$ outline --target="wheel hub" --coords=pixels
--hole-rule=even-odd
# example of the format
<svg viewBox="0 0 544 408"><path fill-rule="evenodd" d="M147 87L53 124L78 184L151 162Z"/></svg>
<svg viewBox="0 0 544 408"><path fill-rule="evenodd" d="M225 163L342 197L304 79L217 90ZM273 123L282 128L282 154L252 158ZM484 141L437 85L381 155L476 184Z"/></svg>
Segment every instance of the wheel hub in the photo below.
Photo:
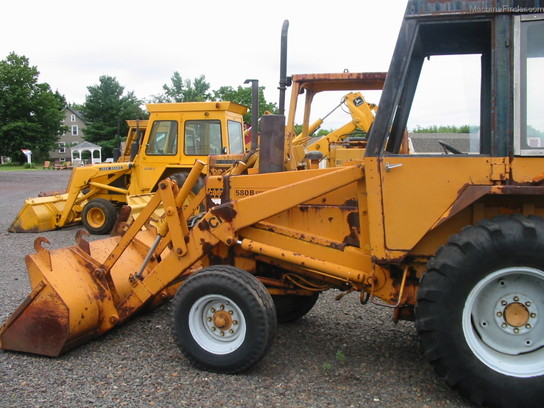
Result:
<svg viewBox="0 0 544 408"><path fill-rule="evenodd" d="M506 323L512 326L516 327L520 327L525 325L529 319L529 313L526 307L520 303L511 303L506 307L504 311L504 315Z"/></svg>
<svg viewBox="0 0 544 408"><path fill-rule="evenodd" d="M233 321L230 314L223 310L219 310L221 311L216 312L213 317L213 322L215 326L219 329L224 330L228 330L232 325Z"/></svg>
<svg viewBox="0 0 544 408"><path fill-rule="evenodd" d="M230 307L229 302L215 301L209 303L205 311L205 325L209 334L214 338L221 341L229 341L237 337L238 330L239 326L237 318L238 314L234 308Z"/></svg>
<svg viewBox="0 0 544 408"><path fill-rule="evenodd" d="M501 298L497 303L495 307L495 320L498 326L503 331L509 334L516 335L525 334L529 332L535 327L538 320L538 316L535 304L529 297L518 294L509 294Z"/></svg>
<svg viewBox="0 0 544 408"><path fill-rule="evenodd" d="M88 211L87 216L87 220L89 224L90 225L95 228L97 228L103 225L104 224L105 216L104 212L99 209L95 208L93 208Z"/></svg>

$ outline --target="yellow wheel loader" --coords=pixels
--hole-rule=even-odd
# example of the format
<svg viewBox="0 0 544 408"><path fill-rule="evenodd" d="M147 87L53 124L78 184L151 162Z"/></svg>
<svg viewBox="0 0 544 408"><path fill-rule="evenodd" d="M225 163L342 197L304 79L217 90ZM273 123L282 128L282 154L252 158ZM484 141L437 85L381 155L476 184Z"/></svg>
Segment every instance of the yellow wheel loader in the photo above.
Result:
<svg viewBox="0 0 544 408"><path fill-rule="evenodd" d="M261 118L260 156L274 159L260 165L258 174L207 176L206 186L187 207L183 205L205 164L197 161L183 186L164 179L142 214L117 236L88 243L79 232L74 246L49 251L39 237L35 243L36 253L26 257L32 292L0 328L1 349L56 356L100 335L142 311L173 297L172 331L182 354L200 369L229 373L244 371L258 362L270 348L278 321L296 320L310 311L320 293L330 289L359 294L361 304L389 308L394 320L414 320L425 355L440 375L463 396L478 405L500 408L544 406L544 243L544 151L538 141L544 133L541 110L544 13L513 0L496 1L409 0L378 109L361 163L329 168L283 171L284 155L274 151L285 142L285 117L276 114ZM443 134L425 138L429 149L407 154L402 148L410 122L433 116L434 120L449 120L455 92L443 92L443 84L459 89L460 70L448 77L443 69L459 59L459 69L474 70L466 78L472 92L468 105L455 107L476 116L475 131L460 136L459 147L443 141ZM159 204L165 209L160 225L142 229ZM422 88L437 91L417 99ZM435 96L431 105L418 105L418 100L427 101ZM193 215L202 202L207 211Z"/></svg>
<svg viewBox="0 0 544 408"><path fill-rule="evenodd" d="M167 177L173 178L181 185L196 159L203 160L210 154L243 153L243 116L247 111L247 107L229 102L190 102L186 103L147 104L150 115L148 121L131 122L125 150L117 163L103 163L74 168L66 191L43 197L29 198L9 228L9 232L35 232L53 230L81 222L88 231L94 234L106 234L110 232L116 220L119 209L132 197L132 203L139 201L139 195L155 191L159 181ZM203 184L199 184L195 188L195 195ZM142 198L141 206L148 201Z"/></svg>

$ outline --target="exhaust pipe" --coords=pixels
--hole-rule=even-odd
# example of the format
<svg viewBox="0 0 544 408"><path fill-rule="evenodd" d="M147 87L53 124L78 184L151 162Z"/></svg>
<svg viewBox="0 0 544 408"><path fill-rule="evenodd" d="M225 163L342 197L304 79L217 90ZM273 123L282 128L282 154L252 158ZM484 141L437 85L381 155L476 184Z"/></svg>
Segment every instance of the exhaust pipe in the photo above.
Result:
<svg viewBox="0 0 544 408"><path fill-rule="evenodd" d="M279 114L284 116L285 112L285 95L287 86L291 86L291 81L289 77L287 77L287 37L289 24L289 20L284 20L282 28L281 37L281 44L280 67L280 74L279 89L280 93L279 98Z"/></svg>

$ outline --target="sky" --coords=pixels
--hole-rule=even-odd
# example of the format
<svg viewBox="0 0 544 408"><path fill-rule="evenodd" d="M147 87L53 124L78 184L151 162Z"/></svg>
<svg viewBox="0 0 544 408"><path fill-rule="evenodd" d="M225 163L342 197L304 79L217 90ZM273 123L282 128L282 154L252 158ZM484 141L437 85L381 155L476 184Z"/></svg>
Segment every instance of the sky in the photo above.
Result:
<svg viewBox="0 0 544 408"><path fill-rule="evenodd" d="M205 1L157 0L152 2L137 0L96 0L92 1L64 0L27 0L2 3L3 22L0 26L0 59L5 59L10 52L26 56L32 66L36 66L40 72L39 81L45 82L65 96L69 103L84 103L88 86L97 85L101 75L114 76L126 91L133 91L138 98L145 99L163 92L162 84L169 84L175 70L186 80L204 75L212 90L224 86L239 87L247 79L259 79L259 86L264 86L267 101L278 102L279 66L281 30L284 19L289 21L287 74L372 71L387 71L406 4L405 0L378 1L360 0L346 0L339 3L301 0L262 2L257 0ZM379 94L371 101L378 103Z"/></svg>

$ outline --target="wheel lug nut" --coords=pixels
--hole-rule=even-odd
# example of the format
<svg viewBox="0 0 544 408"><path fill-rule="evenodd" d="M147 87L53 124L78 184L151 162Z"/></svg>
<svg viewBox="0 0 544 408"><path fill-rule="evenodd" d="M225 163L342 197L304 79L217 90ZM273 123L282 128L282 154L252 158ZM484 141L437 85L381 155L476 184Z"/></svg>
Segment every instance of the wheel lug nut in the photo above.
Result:
<svg viewBox="0 0 544 408"><path fill-rule="evenodd" d="M527 329L531 329L531 325L530 324L526 324L526 326L525 326Z"/></svg>
<svg viewBox="0 0 544 408"><path fill-rule="evenodd" d="M215 313L216 311L216 309L214 308L212 308L210 309L211 313Z"/></svg>
<svg viewBox="0 0 544 408"><path fill-rule="evenodd" d="M238 324L238 321L237 320L233 320L233 324L236 325Z"/></svg>
<svg viewBox="0 0 544 408"><path fill-rule="evenodd" d="M530 317L531 315L531 318L536 318L537 314L536 316L536 313L531 313Z"/></svg>
<svg viewBox="0 0 544 408"><path fill-rule="evenodd" d="M224 336L224 332L222 330L220 333L220 336Z"/></svg>
<svg viewBox="0 0 544 408"><path fill-rule="evenodd" d="M518 328L514 328L514 333L518 334L519 333L519 329Z"/></svg>
<svg viewBox="0 0 544 408"><path fill-rule="evenodd" d="M508 325L506 323L502 323L501 327L502 325L502 328L507 328Z"/></svg>
<svg viewBox="0 0 544 408"><path fill-rule="evenodd" d="M502 317L503 313L502 315L502 312L497 312L497 316L500 317Z"/></svg>
<svg viewBox="0 0 544 408"><path fill-rule="evenodd" d="M519 301L519 297L518 296L514 296L513 300L514 298L514 301L518 302Z"/></svg>
<svg viewBox="0 0 544 408"><path fill-rule="evenodd" d="M235 333L234 332L234 330L230 329L229 332L231 334Z"/></svg>
<svg viewBox="0 0 544 408"><path fill-rule="evenodd" d="M531 302L529 301L528 301L524 304L528 307L532 306L531 305Z"/></svg>
<svg viewBox="0 0 544 408"><path fill-rule="evenodd" d="M501 302L502 306L506 306L507 304L508 303L504 300L502 301Z"/></svg>
<svg viewBox="0 0 544 408"><path fill-rule="evenodd" d="M212 320L212 317L208 317L207 320L209 322L213 321Z"/></svg>
<svg viewBox="0 0 544 408"><path fill-rule="evenodd" d="M233 310L229 310L228 313L231 315L233 315L234 311L233 313Z"/></svg>

